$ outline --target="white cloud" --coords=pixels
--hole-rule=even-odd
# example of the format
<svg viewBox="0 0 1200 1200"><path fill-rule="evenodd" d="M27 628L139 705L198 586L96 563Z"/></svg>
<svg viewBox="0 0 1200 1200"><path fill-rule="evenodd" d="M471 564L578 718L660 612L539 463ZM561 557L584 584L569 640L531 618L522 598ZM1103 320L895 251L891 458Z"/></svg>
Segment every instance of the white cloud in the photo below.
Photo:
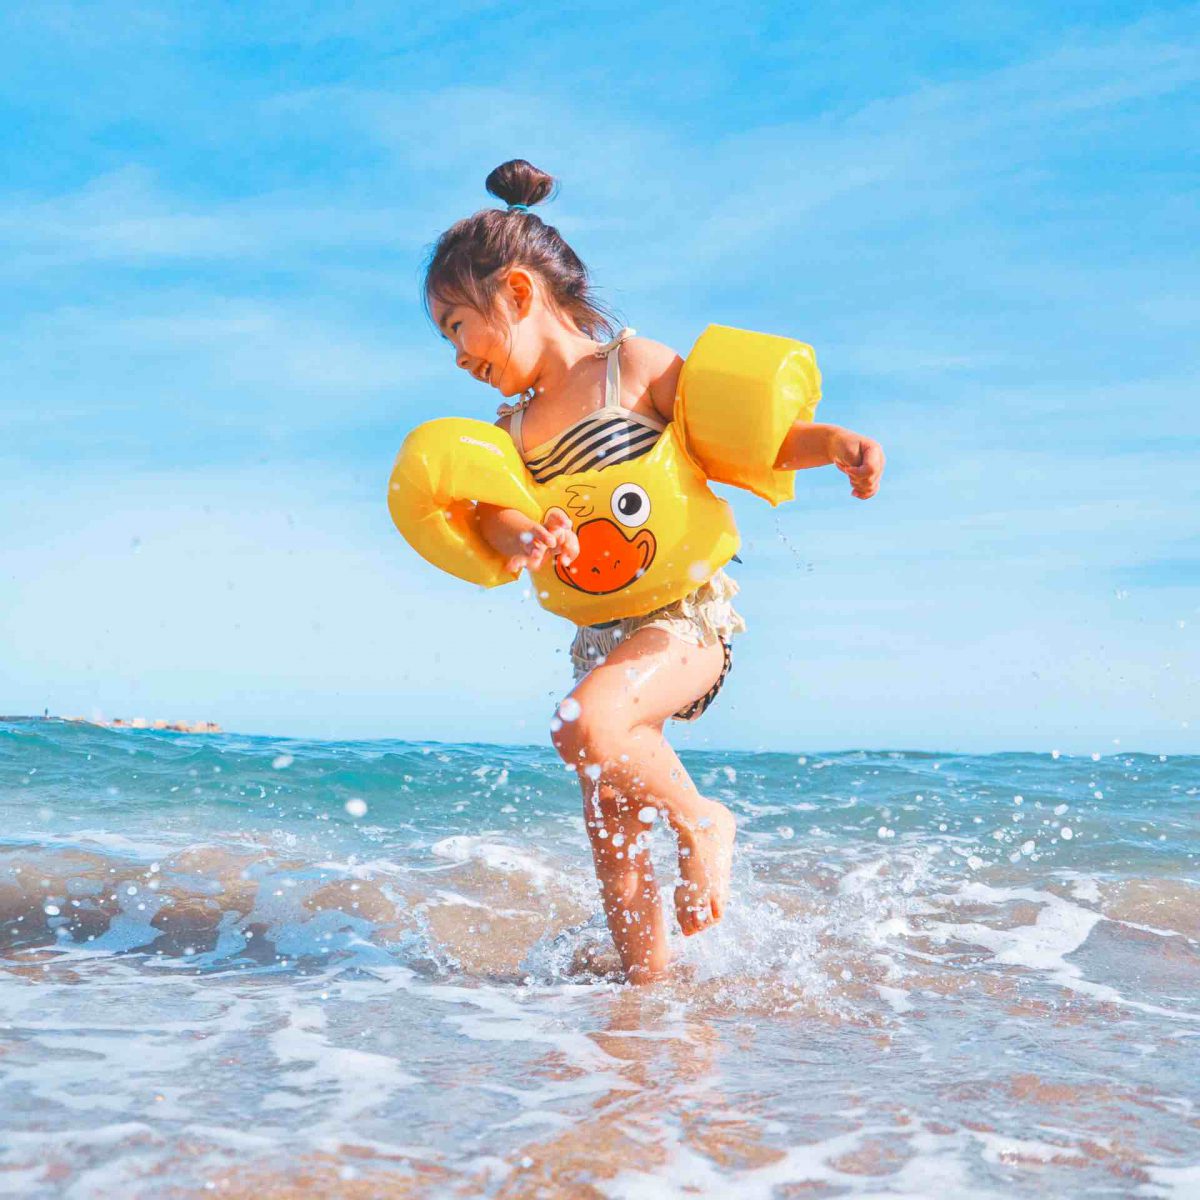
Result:
<svg viewBox="0 0 1200 1200"><path fill-rule="evenodd" d="M413 234L407 206L361 206L332 194L303 188L205 204L173 193L160 185L151 170L132 163L93 179L77 190L50 197L12 196L0 209L0 247L6 251L5 270L16 273L110 263L133 265L166 262L199 265L215 261L236 264L275 257L291 267L317 262L334 250L350 254L361 248L412 253L422 240Z"/></svg>

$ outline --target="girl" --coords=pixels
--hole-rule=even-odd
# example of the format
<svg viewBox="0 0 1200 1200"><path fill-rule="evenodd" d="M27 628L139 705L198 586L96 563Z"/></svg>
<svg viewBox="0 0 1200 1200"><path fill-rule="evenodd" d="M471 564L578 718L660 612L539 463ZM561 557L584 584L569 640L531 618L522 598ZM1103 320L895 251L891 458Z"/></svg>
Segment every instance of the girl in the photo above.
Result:
<svg viewBox="0 0 1200 1200"><path fill-rule="evenodd" d="M485 184L508 208L483 210L449 227L434 246L424 280L428 314L454 348L456 365L516 403L499 405L497 424L508 432L535 480L628 461L648 452L671 420L682 359L670 348L620 329L591 293L586 268L559 234L532 210L553 192L555 180L522 159L495 168ZM720 571L685 599L644 615L577 630L570 650L577 684L552 722L554 744L565 762L577 770L606 917L628 981L645 982L662 975L670 961L664 920L645 835L660 811L678 838L678 879L674 912L685 937L718 922L726 906L736 822L728 808L701 795L662 733L666 719L696 720L714 700L730 667L730 640L746 628L732 604L738 585ZM849 476L854 496L867 500L878 490L885 456L876 442L835 426L796 422L777 453L778 470L835 464ZM480 505L480 530L513 570L537 570L550 555L566 565L580 551L567 514L553 509L543 525L514 510Z"/></svg>

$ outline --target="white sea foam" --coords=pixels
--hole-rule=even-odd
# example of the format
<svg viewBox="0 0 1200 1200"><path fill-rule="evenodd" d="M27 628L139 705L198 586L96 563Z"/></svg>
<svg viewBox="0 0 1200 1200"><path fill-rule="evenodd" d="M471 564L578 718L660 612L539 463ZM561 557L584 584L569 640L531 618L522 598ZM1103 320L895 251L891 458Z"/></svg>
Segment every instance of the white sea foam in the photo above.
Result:
<svg viewBox="0 0 1200 1200"><path fill-rule="evenodd" d="M525 874L538 888L545 888L548 884L562 878L562 872L547 865L530 853L507 844L491 840L487 836L455 835L440 840L430 847L430 852L437 857L460 863L475 861L497 872Z"/></svg>

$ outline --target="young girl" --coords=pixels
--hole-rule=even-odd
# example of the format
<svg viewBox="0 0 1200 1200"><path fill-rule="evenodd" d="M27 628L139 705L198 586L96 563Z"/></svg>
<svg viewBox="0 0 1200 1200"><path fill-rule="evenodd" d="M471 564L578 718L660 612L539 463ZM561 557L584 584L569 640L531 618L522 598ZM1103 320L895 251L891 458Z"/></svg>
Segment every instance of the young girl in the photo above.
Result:
<svg viewBox="0 0 1200 1200"><path fill-rule="evenodd" d="M552 193L555 180L522 159L495 168L485 186L508 207L483 210L449 227L434 246L425 277L426 306L463 370L517 403L499 405L497 424L507 431L536 482L601 465L606 468L647 454L672 419L682 359L672 349L615 325L590 291L586 268L556 230L532 210ZM712 704L730 668L732 638L746 628L732 603L739 588L722 570L677 603L639 616L577 630L570 650L577 684L552 721L554 746L577 772L606 916L628 981L645 982L662 975L670 959L664 920L645 834L661 812L678 839L678 882L674 892L676 918L685 937L718 922L726 906L736 822L727 807L701 796L662 732L667 719L694 721ZM877 492L885 457L875 441L835 426L796 422L779 449L775 467L782 470L835 464L850 477L853 495L867 500ZM553 509L542 525L514 509L480 506L480 531L513 570L537 570L551 555L567 566L580 549L567 514Z"/></svg>

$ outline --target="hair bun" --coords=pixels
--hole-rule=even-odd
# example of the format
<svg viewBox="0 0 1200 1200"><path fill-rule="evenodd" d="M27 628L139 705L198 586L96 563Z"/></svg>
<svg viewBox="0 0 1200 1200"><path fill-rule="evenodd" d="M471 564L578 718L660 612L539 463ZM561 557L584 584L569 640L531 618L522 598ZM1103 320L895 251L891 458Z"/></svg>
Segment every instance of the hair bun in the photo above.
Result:
<svg viewBox="0 0 1200 1200"><path fill-rule="evenodd" d="M514 159L501 164L488 175L486 182L487 191L508 205L519 204L530 206L538 204L552 195L556 188L557 182L554 177L540 170L524 159Z"/></svg>

